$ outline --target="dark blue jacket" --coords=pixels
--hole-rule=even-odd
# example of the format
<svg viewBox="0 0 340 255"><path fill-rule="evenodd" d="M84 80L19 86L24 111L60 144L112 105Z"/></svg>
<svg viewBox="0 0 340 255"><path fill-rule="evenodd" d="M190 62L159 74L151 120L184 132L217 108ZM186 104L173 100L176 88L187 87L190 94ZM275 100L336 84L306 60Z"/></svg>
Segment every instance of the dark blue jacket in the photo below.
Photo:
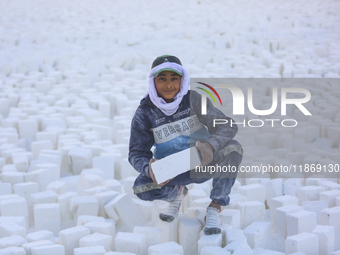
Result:
<svg viewBox="0 0 340 255"><path fill-rule="evenodd" d="M207 115L201 115L201 95L195 91L189 90L182 100L176 113L170 116L166 116L163 112L154 105L148 96L142 99L140 104L136 111L131 124L129 151L129 161L134 168L140 173L149 177L148 171L150 158L160 159L174 153L181 151L190 147L195 146L196 141L211 143L215 153L223 148L236 134L238 129L236 124L231 127L229 123L233 120L226 116L219 110L213 106L209 99L207 102ZM217 125L213 127L213 119L224 119L228 120L228 124L224 125ZM155 145L154 154L150 149Z"/></svg>

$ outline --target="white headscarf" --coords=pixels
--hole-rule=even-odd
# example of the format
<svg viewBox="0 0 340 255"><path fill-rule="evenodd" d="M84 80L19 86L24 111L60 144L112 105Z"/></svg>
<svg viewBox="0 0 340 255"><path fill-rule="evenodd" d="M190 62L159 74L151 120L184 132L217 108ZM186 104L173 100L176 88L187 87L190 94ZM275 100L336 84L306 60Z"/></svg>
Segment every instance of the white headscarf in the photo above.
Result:
<svg viewBox="0 0 340 255"><path fill-rule="evenodd" d="M190 82L190 78L186 69L182 66L176 63L170 62L165 62L151 69L149 76L149 87L148 91L143 98L149 95L151 100L155 106L157 106L165 115L169 116L174 114L177 110L181 102L184 95L186 95L189 89ZM173 71L182 74L180 90L175 96L173 102L167 103L163 98L158 96L154 82L154 78L162 71Z"/></svg>

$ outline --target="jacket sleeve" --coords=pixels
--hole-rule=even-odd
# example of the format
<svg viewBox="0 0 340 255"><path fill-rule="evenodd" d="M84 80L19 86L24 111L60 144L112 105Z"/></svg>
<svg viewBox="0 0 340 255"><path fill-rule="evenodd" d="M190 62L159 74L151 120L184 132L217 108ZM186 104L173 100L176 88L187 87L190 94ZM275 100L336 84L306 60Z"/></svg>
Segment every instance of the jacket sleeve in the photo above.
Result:
<svg viewBox="0 0 340 255"><path fill-rule="evenodd" d="M153 155L151 149L154 143L154 138L151 130L145 122L141 121L141 119L144 119L139 108L135 114L132 120L131 126L129 146L129 154L128 159L131 165L140 173L145 176L150 177L148 173L149 167L149 162Z"/></svg>
<svg viewBox="0 0 340 255"><path fill-rule="evenodd" d="M191 100L191 106L195 112L200 122L205 125L208 129L210 136L207 142L211 144L215 153L225 147L230 140L234 138L238 130L237 124L233 124L231 128L230 124L231 122L235 123L235 121L229 117L228 117L222 112L218 109L214 107L209 99L207 99L207 114L202 116L201 111L201 100L202 96L198 92L194 91L190 91L191 95L190 102ZM227 124L222 124L213 126L214 122L213 123L214 119L224 119L228 121Z"/></svg>

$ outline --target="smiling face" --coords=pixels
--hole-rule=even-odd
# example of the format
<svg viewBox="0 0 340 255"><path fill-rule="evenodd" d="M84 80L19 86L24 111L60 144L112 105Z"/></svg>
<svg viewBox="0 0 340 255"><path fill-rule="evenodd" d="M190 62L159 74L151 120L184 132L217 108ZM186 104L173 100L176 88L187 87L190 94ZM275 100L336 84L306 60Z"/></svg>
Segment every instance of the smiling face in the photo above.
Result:
<svg viewBox="0 0 340 255"><path fill-rule="evenodd" d="M173 97L179 92L181 84L181 76L178 74L172 71L162 71L162 72L158 74L158 76L154 78L154 79L156 90L159 96L163 98L167 103L174 102Z"/></svg>

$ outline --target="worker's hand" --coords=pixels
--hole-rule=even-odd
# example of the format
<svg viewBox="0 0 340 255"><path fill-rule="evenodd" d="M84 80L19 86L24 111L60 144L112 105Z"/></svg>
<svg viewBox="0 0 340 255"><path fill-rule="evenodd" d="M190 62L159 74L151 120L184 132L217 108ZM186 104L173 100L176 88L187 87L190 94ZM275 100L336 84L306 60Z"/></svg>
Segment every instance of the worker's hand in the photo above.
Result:
<svg viewBox="0 0 340 255"><path fill-rule="evenodd" d="M170 181L173 179L173 178L166 181L162 183L158 184L157 182L151 166L152 163L158 160L155 160L157 159L151 158L149 162L149 172L148 170L149 175L155 184L159 186L159 187L163 187L165 185Z"/></svg>
<svg viewBox="0 0 340 255"><path fill-rule="evenodd" d="M214 150L210 143L207 142L203 143L199 142L201 141L197 141L196 144L197 148L200 150L202 158L201 166L205 166L209 164L213 159L213 152Z"/></svg>

